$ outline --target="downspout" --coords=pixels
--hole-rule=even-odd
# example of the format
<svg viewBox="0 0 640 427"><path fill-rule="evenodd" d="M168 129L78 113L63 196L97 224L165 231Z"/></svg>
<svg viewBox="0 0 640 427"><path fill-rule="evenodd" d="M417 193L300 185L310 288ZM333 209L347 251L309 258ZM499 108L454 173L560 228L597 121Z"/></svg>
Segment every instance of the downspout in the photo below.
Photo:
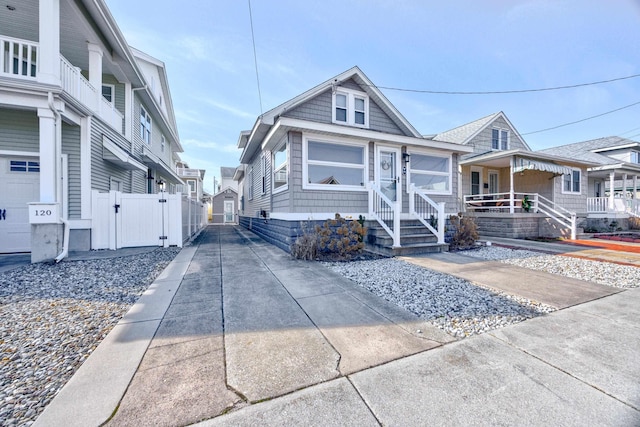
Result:
<svg viewBox="0 0 640 427"><path fill-rule="evenodd" d="M62 174L60 162L61 158L61 140L58 136L58 124L61 117L54 105L52 92L48 92L48 105L55 117L55 125L54 123L55 130L54 134L56 171L56 201L60 203L62 208L61 184L62 178ZM68 256L69 224L66 218L61 214L60 220L63 225L63 248L61 253L55 258L55 262L58 263Z"/></svg>

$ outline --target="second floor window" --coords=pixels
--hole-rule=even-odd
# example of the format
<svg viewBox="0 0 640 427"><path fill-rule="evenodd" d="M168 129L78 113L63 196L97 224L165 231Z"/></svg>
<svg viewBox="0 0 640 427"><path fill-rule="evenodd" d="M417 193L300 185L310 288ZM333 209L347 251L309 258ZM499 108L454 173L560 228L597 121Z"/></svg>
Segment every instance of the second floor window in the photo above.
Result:
<svg viewBox="0 0 640 427"><path fill-rule="evenodd" d="M166 143L164 135L161 135L161 152L163 152L165 151L165 147Z"/></svg>
<svg viewBox="0 0 640 427"><path fill-rule="evenodd" d="M190 193L195 193L196 191L196 181L194 180L187 180L187 185L188 183Z"/></svg>
<svg viewBox="0 0 640 427"><path fill-rule="evenodd" d="M111 104L113 105L114 101L114 95L115 89L114 85L103 84L102 87L102 94L103 98Z"/></svg>
<svg viewBox="0 0 640 427"><path fill-rule="evenodd" d="M333 114L332 121L335 123L346 124L361 127L369 127L369 116L368 112L369 106L369 101L368 96L364 93L340 88L333 95Z"/></svg>
<svg viewBox="0 0 640 427"><path fill-rule="evenodd" d="M508 143L509 137L509 133L507 130L497 129L492 129L492 149L497 150L508 150L509 145Z"/></svg>
<svg viewBox="0 0 640 427"><path fill-rule="evenodd" d="M152 123L150 115L146 112L144 108L140 107L140 137L145 144L151 145L151 135Z"/></svg>

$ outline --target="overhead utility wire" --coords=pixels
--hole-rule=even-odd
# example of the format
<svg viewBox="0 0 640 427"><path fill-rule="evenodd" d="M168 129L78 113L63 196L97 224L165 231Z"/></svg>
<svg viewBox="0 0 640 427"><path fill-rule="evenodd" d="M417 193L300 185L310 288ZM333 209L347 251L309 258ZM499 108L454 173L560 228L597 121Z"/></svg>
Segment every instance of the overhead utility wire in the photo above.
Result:
<svg viewBox="0 0 640 427"><path fill-rule="evenodd" d="M640 101L634 103L603 113L582 119L548 128L534 131L525 133L521 133L521 136L534 134L556 129L574 124L575 124L596 118L609 114L640 104Z"/></svg>
<svg viewBox="0 0 640 427"><path fill-rule="evenodd" d="M444 91L428 90L412 89L370 85L380 89L408 92L434 94L457 95L479 95L502 94L508 94L534 92L550 91L568 89L594 85L596 85L640 77L640 74L635 74L633 75L600 81L562 86L543 88L515 90L493 91Z"/></svg>
<svg viewBox="0 0 640 427"><path fill-rule="evenodd" d="M258 94L259 96L260 110L261 116L263 112L259 77L256 49L255 38L253 24L251 6L251 0L248 0L249 12L252 39L254 58L255 69L256 75Z"/></svg>

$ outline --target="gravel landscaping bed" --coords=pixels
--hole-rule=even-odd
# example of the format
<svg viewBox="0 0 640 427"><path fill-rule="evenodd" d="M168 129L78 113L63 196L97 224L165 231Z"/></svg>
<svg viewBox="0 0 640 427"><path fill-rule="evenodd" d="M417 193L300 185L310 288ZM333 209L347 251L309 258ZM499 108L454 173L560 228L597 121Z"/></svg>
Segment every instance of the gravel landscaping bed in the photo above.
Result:
<svg viewBox="0 0 640 427"><path fill-rule="evenodd" d="M456 337L464 337L481 333L554 311L553 307L524 298L477 286L463 279L417 266L397 259L381 259L377 260L340 263L324 263L327 267L352 280L377 295L406 309Z"/></svg>
<svg viewBox="0 0 640 427"><path fill-rule="evenodd" d="M2 426L30 426L38 416L84 361L179 251L177 247L124 257L83 261L65 261L57 265L47 264L34 264L14 269L0 274L0 418Z"/></svg>
<svg viewBox="0 0 640 427"><path fill-rule="evenodd" d="M631 266L567 256L544 254L539 252L494 246L491 246L465 252L466 255L489 260L494 260L530 269L543 271L554 274L620 288L634 288L640 286L640 268Z"/></svg>

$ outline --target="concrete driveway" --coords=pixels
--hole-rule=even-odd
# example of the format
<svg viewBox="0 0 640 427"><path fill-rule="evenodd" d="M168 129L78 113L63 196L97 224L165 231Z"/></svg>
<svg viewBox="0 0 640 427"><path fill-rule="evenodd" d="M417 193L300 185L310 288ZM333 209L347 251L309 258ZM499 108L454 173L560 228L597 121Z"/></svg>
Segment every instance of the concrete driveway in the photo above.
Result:
<svg viewBox="0 0 640 427"><path fill-rule="evenodd" d="M565 309L503 329L458 341L409 313L374 296L318 264L291 260L286 254L243 229L210 226L192 247L185 248L85 363L37 421L36 425L120 425L245 425L640 425L640 367L637 363L640 334L640 289L623 290L577 285L572 288L578 302ZM537 275L537 281L557 280L556 276Z"/></svg>

